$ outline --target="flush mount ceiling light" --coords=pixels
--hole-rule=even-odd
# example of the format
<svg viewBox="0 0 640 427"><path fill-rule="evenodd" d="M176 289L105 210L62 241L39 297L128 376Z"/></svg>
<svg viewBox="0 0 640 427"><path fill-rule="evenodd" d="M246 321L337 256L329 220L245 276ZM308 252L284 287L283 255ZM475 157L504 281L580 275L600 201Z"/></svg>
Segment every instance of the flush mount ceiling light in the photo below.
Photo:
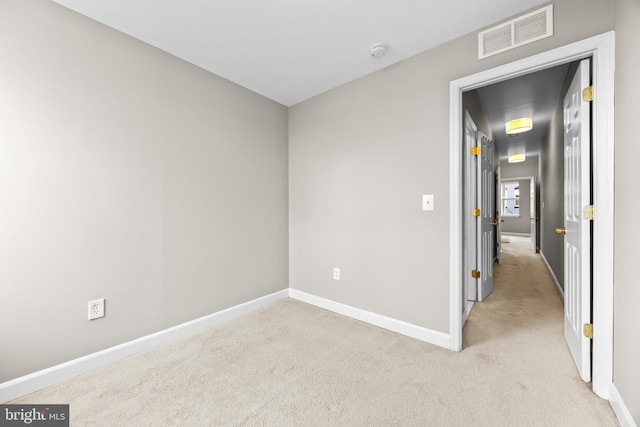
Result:
<svg viewBox="0 0 640 427"><path fill-rule="evenodd" d="M526 157L524 153L516 153L518 154L514 154L508 155L508 163L515 163L524 162L526 159Z"/></svg>
<svg viewBox="0 0 640 427"><path fill-rule="evenodd" d="M387 46L381 43L376 43L370 46L370 54L372 58L377 59L383 57L386 52L387 48Z"/></svg>
<svg viewBox="0 0 640 427"><path fill-rule="evenodd" d="M509 121L505 124L507 134L516 134L529 131L532 129L532 118L521 118Z"/></svg>
<svg viewBox="0 0 640 427"><path fill-rule="evenodd" d="M515 163L524 162L526 159L526 149L524 143L515 143L517 144L510 145L508 149L508 163Z"/></svg>

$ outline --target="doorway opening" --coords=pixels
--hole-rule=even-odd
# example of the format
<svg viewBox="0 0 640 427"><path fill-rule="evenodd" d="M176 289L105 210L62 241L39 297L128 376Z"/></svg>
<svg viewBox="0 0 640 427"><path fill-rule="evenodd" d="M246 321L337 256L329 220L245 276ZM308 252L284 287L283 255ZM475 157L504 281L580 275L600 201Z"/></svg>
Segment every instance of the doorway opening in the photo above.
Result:
<svg viewBox="0 0 640 427"><path fill-rule="evenodd" d="M457 351L462 350L463 276L464 243L463 236L463 214L464 180L462 161L463 122L462 99L463 92L585 58L592 57L593 81L597 95L592 103L593 119L593 165L594 187L593 192L594 206L593 237L594 241L593 260L593 391L607 400L612 379L613 293L613 126L613 96L614 34L610 32L463 78L451 82L450 87L451 108L450 112L451 234L450 257L451 261L450 280L450 349Z"/></svg>

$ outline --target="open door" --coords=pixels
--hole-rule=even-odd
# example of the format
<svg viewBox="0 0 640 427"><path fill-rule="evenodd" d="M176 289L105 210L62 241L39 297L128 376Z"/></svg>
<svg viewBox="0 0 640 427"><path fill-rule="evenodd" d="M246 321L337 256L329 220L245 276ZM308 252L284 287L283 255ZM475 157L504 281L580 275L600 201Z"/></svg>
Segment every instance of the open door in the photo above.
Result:
<svg viewBox="0 0 640 427"><path fill-rule="evenodd" d="M493 268L495 249L495 228L499 222L494 220L496 208L495 199L494 149L493 141L481 132L478 132L478 144L481 152L476 156L478 160L477 177L477 205L480 209L477 228L478 232L477 262L479 272L478 285L478 301L482 301L493 291Z"/></svg>
<svg viewBox="0 0 640 427"><path fill-rule="evenodd" d="M465 238L466 243L464 247L465 257L463 276L464 280L464 301L463 320L470 310L473 302L478 300L478 292L477 281L470 272L478 269L477 264L478 231L476 218L471 215L472 210L477 207L477 180L478 176L477 171L477 162L476 157L472 153L472 149L478 145L478 134L477 127L474 122L469 113L465 110L464 131L465 153L465 175L467 192L465 193L464 206L466 212L464 228Z"/></svg>
<svg viewBox="0 0 640 427"><path fill-rule="evenodd" d="M591 280L590 263L591 241L591 223L583 216L583 208L590 204L590 109L589 102L583 100L582 91L590 85L590 63L588 59L581 61L564 100L564 159L565 163L564 178L564 226L556 229L557 233L564 234L564 284L565 338L581 377L585 381L591 381L591 341L583 332L583 326L591 323Z"/></svg>

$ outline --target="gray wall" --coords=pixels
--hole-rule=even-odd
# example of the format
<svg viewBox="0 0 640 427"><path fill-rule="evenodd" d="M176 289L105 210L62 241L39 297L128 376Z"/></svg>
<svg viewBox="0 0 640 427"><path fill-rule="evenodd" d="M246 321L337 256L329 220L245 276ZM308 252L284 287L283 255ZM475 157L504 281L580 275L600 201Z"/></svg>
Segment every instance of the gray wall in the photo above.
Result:
<svg viewBox="0 0 640 427"><path fill-rule="evenodd" d="M613 29L613 0L559 0L554 3L554 36L484 60L477 60L477 33L470 34L323 94L290 108L289 125L290 177L290 287L439 331L449 333L449 220L449 81ZM421 194L435 194L435 212L421 212ZM331 277L332 266L342 268L342 281L333 281Z"/></svg>
<svg viewBox="0 0 640 427"><path fill-rule="evenodd" d="M481 103L476 90L463 92L462 99L463 111L467 110L474 121L479 131L481 131L490 138L493 138L492 131L482 107Z"/></svg>
<svg viewBox="0 0 640 427"><path fill-rule="evenodd" d="M287 139L287 108L46 0L4 0L0 2L0 256L0 338L0 382L121 343L283 289L288 286ZM106 318L87 321L87 301L106 297Z"/></svg>
<svg viewBox="0 0 640 427"><path fill-rule="evenodd" d="M555 233L555 228L564 226L564 148L563 101L578 65L577 61L569 66L566 77L559 95L551 121L548 135L543 144L540 163L541 177L541 197L540 216L541 222L540 245L541 251L548 263L562 288L564 288L564 237Z"/></svg>
<svg viewBox="0 0 640 427"><path fill-rule="evenodd" d="M632 415L636 424L640 425L640 394L637 389L640 382L640 342L638 338L637 317L640 294L640 288L638 274L638 245L640 237L637 214L640 210L640 201L637 195L638 160L640 156L640 146L638 142L638 99L640 99L640 82L638 78L640 59L638 53L640 38L640 3L636 0L615 0L616 36L616 101L615 132L616 142L615 165L615 265L614 304L615 308L614 327L614 382Z"/></svg>

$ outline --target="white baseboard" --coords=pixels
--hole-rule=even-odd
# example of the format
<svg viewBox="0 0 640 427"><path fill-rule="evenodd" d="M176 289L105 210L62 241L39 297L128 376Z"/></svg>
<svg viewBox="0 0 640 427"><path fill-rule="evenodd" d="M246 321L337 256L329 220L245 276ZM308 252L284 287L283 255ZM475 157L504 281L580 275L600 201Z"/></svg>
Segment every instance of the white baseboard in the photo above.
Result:
<svg viewBox="0 0 640 427"><path fill-rule="evenodd" d="M620 423L622 427L638 427L634 420L630 412L625 404L614 383L610 384L609 397L609 402Z"/></svg>
<svg viewBox="0 0 640 427"><path fill-rule="evenodd" d="M551 276L555 286L562 299L564 300L564 294L563 289L560 284L556 276L547 260L542 251L538 252L540 253L541 257L547 268Z"/></svg>
<svg viewBox="0 0 640 427"><path fill-rule="evenodd" d="M502 235L511 236L530 237L531 237L531 234L529 233L508 232L506 232L502 231L500 234Z"/></svg>
<svg viewBox="0 0 640 427"><path fill-rule="evenodd" d="M426 342L448 349L450 348L450 335L444 333L432 330L378 314L340 303L290 288L289 291L289 296L294 299L328 310L379 327Z"/></svg>
<svg viewBox="0 0 640 427"><path fill-rule="evenodd" d="M187 337L207 328L230 320L241 315L288 297L288 289L283 290L249 301L188 322L94 353L45 369L0 384L0 403L7 402L53 384L89 371L110 363L173 341Z"/></svg>

